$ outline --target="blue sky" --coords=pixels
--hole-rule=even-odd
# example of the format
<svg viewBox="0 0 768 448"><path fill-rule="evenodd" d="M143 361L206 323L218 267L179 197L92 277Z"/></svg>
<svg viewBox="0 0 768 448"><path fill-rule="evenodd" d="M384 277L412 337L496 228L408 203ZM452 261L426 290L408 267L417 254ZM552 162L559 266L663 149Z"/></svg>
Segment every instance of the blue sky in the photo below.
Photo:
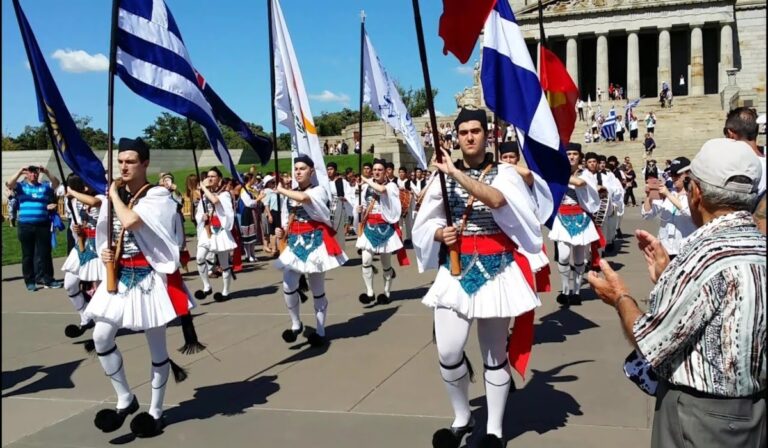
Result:
<svg viewBox="0 0 768 448"><path fill-rule="evenodd" d="M362 8L367 14L366 29L385 67L405 87L424 87L410 0L282 0L281 4L291 35L314 115L347 107L356 110L359 99L359 13ZM271 128L266 1L228 0L166 0L180 29L193 63L229 106L245 120ZM106 59L108 55L111 0L21 0L22 6L71 113L93 118L92 125L107 131L107 84ZM11 0L2 0L2 133L16 137L27 125L38 125L33 85ZM471 67L478 56L478 48L465 67L452 55L442 55L442 39L436 34L443 3L437 0L421 0L421 10L432 85L440 91L435 101L438 113L451 114L455 109L454 94L472 83ZM133 94L116 77L114 130L116 138L138 136L164 110ZM287 132L278 124L278 133Z"/></svg>

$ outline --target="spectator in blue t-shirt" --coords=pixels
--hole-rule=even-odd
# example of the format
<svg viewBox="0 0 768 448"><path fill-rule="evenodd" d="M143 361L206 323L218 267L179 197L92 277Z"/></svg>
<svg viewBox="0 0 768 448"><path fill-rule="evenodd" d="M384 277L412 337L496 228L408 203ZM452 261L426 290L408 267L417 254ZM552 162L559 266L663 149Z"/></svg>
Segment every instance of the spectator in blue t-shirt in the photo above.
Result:
<svg viewBox="0 0 768 448"><path fill-rule="evenodd" d="M38 285L48 288L62 288L62 283L53 279L53 271L51 237L51 223L48 212L57 208L55 191L59 184L59 180L43 167L31 166L20 168L9 180L7 184L9 189L15 193L19 203L17 219L18 236L22 249L22 272L28 291L35 291ZM48 177L51 182L39 182L40 171ZM18 178L25 175L25 180L18 183Z"/></svg>

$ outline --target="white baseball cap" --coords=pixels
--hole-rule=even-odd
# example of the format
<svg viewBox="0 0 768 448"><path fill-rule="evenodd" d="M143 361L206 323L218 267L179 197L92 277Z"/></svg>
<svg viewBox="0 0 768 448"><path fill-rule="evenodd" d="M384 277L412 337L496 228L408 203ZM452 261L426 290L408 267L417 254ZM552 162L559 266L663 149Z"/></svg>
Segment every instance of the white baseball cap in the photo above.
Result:
<svg viewBox="0 0 768 448"><path fill-rule="evenodd" d="M262 179L261 184L262 186L266 186L270 181L274 180L274 178L273 176L268 174Z"/></svg>
<svg viewBox="0 0 768 448"><path fill-rule="evenodd" d="M734 192L747 193L756 193L762 174L762 166L757 156L749 145L742 141L724 138L718 138L707 141L694 158L690 165L679 170L680 173L688 171L698 179L710 185ZM749 183L736 182L732 179L736 176L742 176L749 179Z"/></svg>

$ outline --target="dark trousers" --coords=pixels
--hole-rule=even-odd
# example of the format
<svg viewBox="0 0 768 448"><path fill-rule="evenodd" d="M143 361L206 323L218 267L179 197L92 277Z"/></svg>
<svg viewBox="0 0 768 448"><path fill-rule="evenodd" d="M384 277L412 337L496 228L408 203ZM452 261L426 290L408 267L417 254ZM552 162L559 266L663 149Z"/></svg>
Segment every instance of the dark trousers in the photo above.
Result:
<svg viewBox="0 0 768 448"><path fill-rule="evenodd" d="M18 237L21 244L22 252L22 272L26 284L50 284L53 280L53 271L51 237L50 224L49 222L38 224L30 224L18 223Z"/></svg>
<svg viewBox="0 0 768 448"><path fill-rule="evenodd" d="M578 108L579 120L581 121L585 121L584 112L583 108Z"/></svg>
<svg viewBox="0 0 768 448"><path fill-rule="evenodd" d="M634 188L625 188L624 204L627 205L629 204L630 197L633 204L631 205L636 206L636 200L634 194Z"/></svg>
<svg viewBox="0 0 768 448"><path fill-rule="evenodd" d="M765 427L766 415L766 405L765 392L749 398L720 398L704 396L698 393L685 391L670 385L661 378L657 389L651 448L724 447L765 447L767 431Z"/></svg>

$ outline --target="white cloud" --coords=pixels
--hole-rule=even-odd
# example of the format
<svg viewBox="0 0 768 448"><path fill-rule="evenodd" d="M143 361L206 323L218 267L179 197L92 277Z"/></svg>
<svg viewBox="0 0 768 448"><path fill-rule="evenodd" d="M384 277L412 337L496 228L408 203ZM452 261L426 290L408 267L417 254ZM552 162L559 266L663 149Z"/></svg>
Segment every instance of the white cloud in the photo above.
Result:
<svg viewBox="0 0 768 448"><path fill-rule="evenodd" d="M25 67L29 70L31 70L31 66L28 60L25 60L24 63Z"/></svg>
<svg viewBox="0 0 768 448"><path fill-rule="evenodd" d="M337 94L333 92L328 90L324 90L321 94L310 94L309 97L314 100L322 102L333 102L340 103L344 105L349 104L350 99L349 95L343 93Z"/></svg>
<svg viewBox="0 0 768 448"><path fill-rule="evenodd" d="M436 117L444 117L445 115L444 113L438 110L435 110L435 113Z"/></svg>
<svg viewBox="0 0 768 448"><path fill-rule="evenodd" d="M473 67L469 65L463 65L455 67L456 74L457 73L461 75L471 76L473 73Z"/></svg>
<svg viewBox="0 0 768 448"><path fill-rule="evenodd" d="M74 73L79 73L95 71L107 71L109 66L109 62L107 57L99 52L93 56L82 50L58 49L52 55L53 58L59 60L60 68L64 71Z"/></svg>

